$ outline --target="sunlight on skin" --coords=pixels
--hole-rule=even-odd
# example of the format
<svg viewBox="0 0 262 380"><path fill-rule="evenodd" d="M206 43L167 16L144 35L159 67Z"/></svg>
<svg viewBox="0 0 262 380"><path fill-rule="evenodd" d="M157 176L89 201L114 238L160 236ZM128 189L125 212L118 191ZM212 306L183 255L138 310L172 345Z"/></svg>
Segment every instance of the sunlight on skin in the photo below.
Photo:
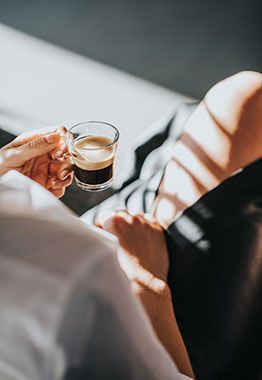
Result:
<svg viewBox="0 0 262 380"><path fill-rule="evenodd" d="M194 203L203 194L200 190L193 178L196 177L198 183L205 189L210 189L216 186L221 180L221 174L223 171L223 166L226 166L230 153L230 144L228 136L220 130L216 130L215 123L209 116L202 102L187 123L184 135L181 137L180 141L175 144L173 155L178 164L171 161L168 163L155 205L155 215L164 228L171 223L177 215L177 213ZM164 193L174 195L185 204L185 207L179 208L175 207L171 202L166 200ZM192 146L188 147L186 141L185 134L190 138ZM207 163L203 157L199 157L198 149L207 157ZM213 166L219 167L215 176ZM186 170L178 167L179 162Z"/></svg>
<svg viewBox="0 0 262 380"><path fill-rule="evenodd" d="M159 192L160 199L155 215L163 227L166 228L167 226L166 220L170 220L174 219L174 217L179 215L179 211L186 205L191 204L194 200L195 194L201 195L200 194L191 176L180 168L178 164L174 161L170 161L166 169L166 174ZM164 195L167 193L168 197ZM163 214L164 218L162 219Z"/></svg>
<svg viewBox="0 0 262 380"><path fill-rule="evenodd" d="M212 119L207 111L204 103L202 102L196 111L192 116L188 122L184 132L188 134L191 138L205 153L209 158L212 161L222 170L226 168L229 159L230 153L230 139L228 135L220 128L216 124ZM192 153L197 159L198 153L196 148L196 153L193 149ZM173 154L176 155L176 146ZM183 135L180 142L183 143ZM205 166L205 162L202 162L202 166ZM190 162L190 166L191 166L193 162Z"/></svg>
<svg viewBox="0 0 262 380"><path fill-rule="evenodd" d="M160 187L157 199L157 205L155 209L155 215L163 227L166 228L184 209L184 208L189 206L202 196L204 189L209 189L215 187L219 182L219 180L205 162L199 158L192 148L191 151L183 142L183 136L180 141L176 144L173 157L178 161L176 163L172 160L168 163L162 183ZM211 154L207 152L205 145L201 144L202 151L203 150L209 158ZM172 201L170 195L174 197L179 201L180 205L178 207L176 200ZM179 166L180 162L183 167Z"/></svg>
<svg viewBox="0 0 262 380"><path fill-rule="evenodd" d="M262 74L254 72L242 72L218 83L209 91L205 97L205 102L209 110L212 110L212 114L225 129L229 135L233 135L237 130L240 119L242 115L243 107L247 100L254 95L254 93L262 90ZM232 112L232 107L234 108L234 112Z"/></svg>
<svg viewBox="0 0 262 380"><path fill-rule="evenodd" d="M177 210L173 202L170 200L166 198L162 197L159 201L159 202L155 211L155 216L160 224L164 229L167 229L170 223L174 219L177 214Z"/></svg>
<svg viewBox="0 0 262 380"><path fill-rule="evenodd" d="M214 86L208 93L187 122L182 136L179 141L175 144L173 152L173 159L177 164L168 163L152 212L157 218L163 227L167 227L185 208L191 205L207 192L211 190L236 171L261 157L262 133L262 74L253 72L243 72L230 77ZM175 196L173 206L171 199ZM179 170L177 165L181 166Z"/></svg>
<svg viewBox="0 0 262 380"><path fill-rule="evenodd" d="M37 182L43 186L56 196L60 198L64 194L66 187L72 183L72 166L68 158L68 151L65 142L65 137L66 129L62 126L58 128L50 127L24 133L2 148L0 150L0 176L11 170L16 170Z"/></svg>
<svg viewBox="0 0 262 380"><path fill-rule="evenodd" d="M118 250L118 259L121 267L128 276L128 277L131 282L133 290L138 295L140 291L146 287L152 291L157 294L161 294L164 290L166 285L164 281L152 275L152 273L141 266L138 259L134 257L128 257L125 252L124 254L120 247Z"/></svg>
<svg viewBox="0 0 262 380"><path fill-rule="evenodd" d="M231 150L226 169L229 174L241 167L243 167L257 159L262 157L261 151L262 137L262 74L254 72L242 72L219 83L209 91L204 100L206 108L215 123L227 133L231 140Z"/></svg>
<svg viewBox="0 0 262 380"><path fill-rule="evenodd" d="M202 186L206 188L209 188L213 186L217 183L217 177L214 173L198 156L198 155L191 150L181 141L177 143L174 154L174 158L180 163L187 169L190 174L195 177ZM177 190L182 194L184 190L190 194L190 200L193 200L192 195L192 191L195 192L196 190L196 186L193 186L194 182L192 178L190 182L190 175L186 175L186 173L181 169L179 175L180 179L185 178L184 182L185 188L181 186L181 183L177 182ZM191 183L191 186L188 190L187 186ZM210 157L210 154L207 155Z"/></svg>

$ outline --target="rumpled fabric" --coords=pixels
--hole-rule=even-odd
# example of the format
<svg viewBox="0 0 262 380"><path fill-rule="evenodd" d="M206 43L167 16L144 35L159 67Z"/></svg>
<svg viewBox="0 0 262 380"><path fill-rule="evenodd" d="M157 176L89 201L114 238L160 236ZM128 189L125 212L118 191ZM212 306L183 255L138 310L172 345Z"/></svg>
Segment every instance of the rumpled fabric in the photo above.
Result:
<svg viewBox="0 0 262 380"><path fill-rule="evenodd" d="M94 227L87 226L48 191L26 177L14 171L3 176L0 181L0 380L80 380L84 379L101 380L121 379L130 380L181 380L189 378L180 374L170 357L158 340L141 305L131 292L129 281L120 268L116 257L118 244L114 237Z"/></svg>

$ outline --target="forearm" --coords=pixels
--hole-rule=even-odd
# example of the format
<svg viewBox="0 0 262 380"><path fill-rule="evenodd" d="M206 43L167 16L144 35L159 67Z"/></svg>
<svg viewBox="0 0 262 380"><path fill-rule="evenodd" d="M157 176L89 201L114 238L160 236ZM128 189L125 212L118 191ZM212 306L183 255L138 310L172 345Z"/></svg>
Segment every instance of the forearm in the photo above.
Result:
<svg viewBox="0 0 262 380"><path fill-rule="evenodd" d="M161 288L161 290L157 292L139 282L135 281L132 285L135 293L137 294L147 313L154 329L159 339L169 353L181 373L193 378L193 372L185 346L181 336L173 310L173 307L169 288L165 283Z"/></svg>

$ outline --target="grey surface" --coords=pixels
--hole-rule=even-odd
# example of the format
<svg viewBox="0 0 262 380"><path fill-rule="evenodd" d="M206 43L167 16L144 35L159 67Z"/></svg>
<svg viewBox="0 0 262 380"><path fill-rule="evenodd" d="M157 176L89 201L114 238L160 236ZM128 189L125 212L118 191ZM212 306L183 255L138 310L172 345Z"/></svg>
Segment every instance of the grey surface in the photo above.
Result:
<svg viewBox="0 0 262 380"><path fill-rule="evenodd" d="M0 128L0 148L11 142L16 136Z"/></svg>
<svg viewBox="0 0 262 380"><path fill-rule="evenodd" d="M261 71L262 65L261 38L261 0L244 1L238 0L202 1L188 0L34 0L0 0L0 22L92 58L180 92L200 98L213 83L237 71L248 69Z"/></svg>

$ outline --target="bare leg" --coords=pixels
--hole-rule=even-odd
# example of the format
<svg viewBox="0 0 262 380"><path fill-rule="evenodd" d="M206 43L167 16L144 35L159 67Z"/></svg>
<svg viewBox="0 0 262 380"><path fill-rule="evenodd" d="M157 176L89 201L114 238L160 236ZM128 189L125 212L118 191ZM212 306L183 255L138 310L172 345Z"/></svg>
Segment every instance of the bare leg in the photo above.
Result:
<svg viewBox="0 0 262 380"><path fill-rule="evenodd" d="M262 74L253 72L241 72L215 85L207 94L187 123L184 133L174 147L174 154L167 167L152 211L162 225L166 227L186 208L191 205L207 192L212 189L237 170L262 157Z"/></svg>

